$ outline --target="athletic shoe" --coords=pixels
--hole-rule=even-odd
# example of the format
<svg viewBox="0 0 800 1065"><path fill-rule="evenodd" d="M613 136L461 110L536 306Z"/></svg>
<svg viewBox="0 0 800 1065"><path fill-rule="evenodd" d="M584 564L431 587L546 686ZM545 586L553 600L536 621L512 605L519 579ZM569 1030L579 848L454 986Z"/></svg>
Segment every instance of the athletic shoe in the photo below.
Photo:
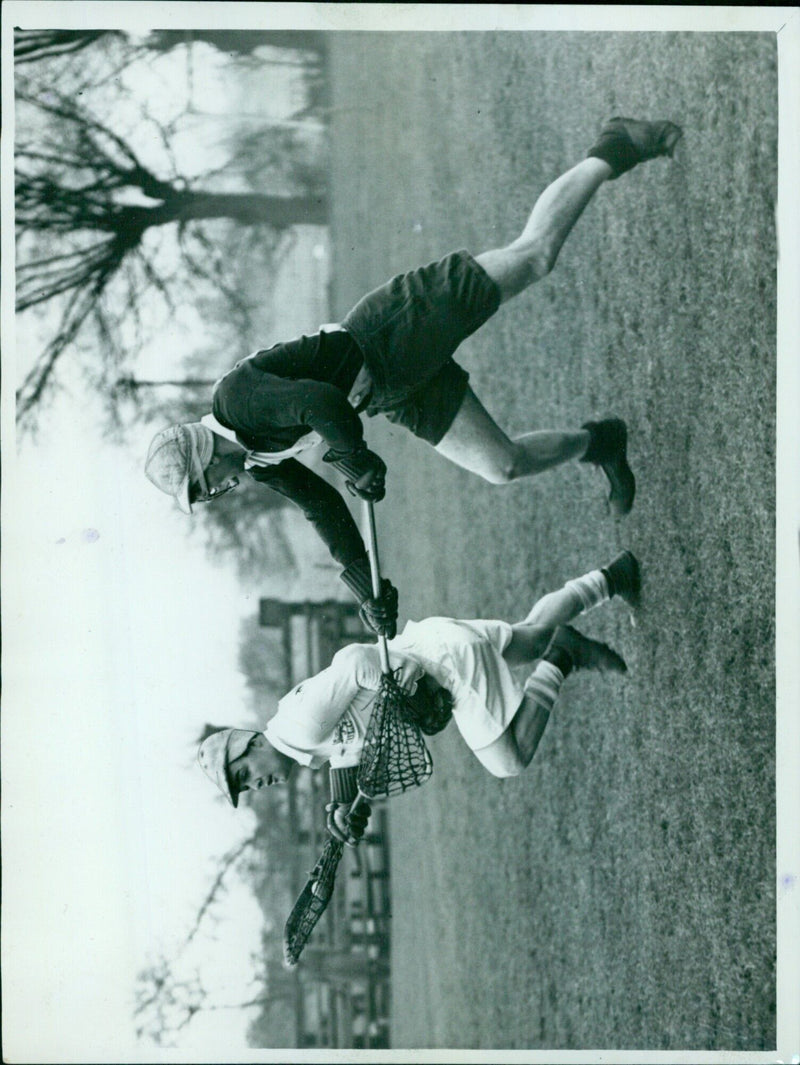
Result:
<svg viewBox="0 0 800 1065"><path fill-rule="evenodd" d="M640 567L638 561L632 553L626 550L621 553L609 564L600 571L605 575L609 588L610 596L618 596L631 607L639 606L641 586Z"/></svg>
<svg viewBox="0 0 800 1065"><path fill-rule="evenodd" d="M611 487L608 504L617 516L623 516L629 513L632 507L635 494L635 478L627 460L627 428L625 422L617 417L594 422L587 422L582 427L590 432L590 441L584 456L580 461L592 463L601 467L609 480Z"/></svg>
<svg viewBox="0 0 800 1065"><path fill-rule="evenodd" d="M661 156L672 157L676 145L684 133L675 123L663 120L652 122L615 116L604 125L596 142L586 155L603 159L613 168L612 180L640 163Z"/></svg>
<svg viewBox="0 0 800 1065"><path fill-rule="evenodd" d="M627 672L626 664L620 655L604 643L587 638L570 626L558 626L542 658L547 661L549 651L564 652L569 658L575 670L583 669L622 673Z"/></svg>

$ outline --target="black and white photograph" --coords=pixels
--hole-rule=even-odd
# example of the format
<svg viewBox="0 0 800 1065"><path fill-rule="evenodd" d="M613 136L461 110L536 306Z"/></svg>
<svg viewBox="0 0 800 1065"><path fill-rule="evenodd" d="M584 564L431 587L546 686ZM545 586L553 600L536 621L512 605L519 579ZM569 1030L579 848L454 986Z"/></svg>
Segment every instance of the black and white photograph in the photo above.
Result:
<svg viewBox="0 0 800 1065"><path fill-rule="evenodd" d="M800 1061L800 729L800 359L800 8L765 7L7 1L2 7L2 534L2 1051L8 1063L317 1061L770 1063Z"/></svg>

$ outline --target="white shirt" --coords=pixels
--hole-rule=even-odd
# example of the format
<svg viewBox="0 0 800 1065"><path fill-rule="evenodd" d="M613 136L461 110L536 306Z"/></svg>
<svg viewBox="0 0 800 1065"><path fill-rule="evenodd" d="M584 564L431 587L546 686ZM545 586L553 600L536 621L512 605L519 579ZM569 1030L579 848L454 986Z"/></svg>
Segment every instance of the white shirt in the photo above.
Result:
<svg viewBox="0 0 800 1065"><path fill-rule="evenodd" d="M273 746L302 765L318 770L328 759L333 767L344 767L358 764L374 699L382 678L378 649L376 644L352 644L342 649L334 657L329 667L299 684L279 702L277 711L263 732ZM397 678L399 684L413 694L424 669L419 664L404 656L392 663L401 668Z"/></svg>
<svg viewBox="0 0 800 1065"><path fill-rule="evenodd" d="M390 662L400 686L413 694L424 672L452 693L454 722L470 749L477 750L495 741L509 725L523 698L523 690L512 674L503 654L512 636L512 627L504 621L484 620L467 621L433 616L420 622L408 621L402 633L388 643ZM302 765L318 770L329 759L332 767L346 767L358 764L375 696L382 678L377 644L351 644L335 654L330 667L299 684L278 703L278 710L263 733L272 745Z"/></svg>

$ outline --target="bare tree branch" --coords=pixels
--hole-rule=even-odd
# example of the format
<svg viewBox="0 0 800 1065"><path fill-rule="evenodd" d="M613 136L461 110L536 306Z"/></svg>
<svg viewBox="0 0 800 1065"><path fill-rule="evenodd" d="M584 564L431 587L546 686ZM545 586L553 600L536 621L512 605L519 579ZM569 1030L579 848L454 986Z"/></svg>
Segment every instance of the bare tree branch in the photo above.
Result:
<svg viewBox="0 0 800 1065"><path fill-rule="evenodd" d="M203 266L202 262L189 251L184 240L183 249L184 259L197 276L213 282L227 299L238 320L239 327L244 330L249 319L251 309L248 303L242 299L238 289L226 283L219 271ZM209 262L214 263L217 252L216 247L199 228L194 227L193 236L205 251Z"/></svg>
<svg viewBox="0 0 800 1065"><path fill-rule="evenodd" d="M14 59L17 64L39 61L59 56L76 54L103 38L110 37L121 38L125 36L121 31L101 30L25 30L17 28L14 34Z"/></svg>
<svg viewBox="0 0 800 1065"><path fill-rule="evenodd" d="M21 313L56 300L64 300L57 329L18 390L18 413L23 424L33 413L52 380L56 364L88 322L94 325L102 359L122 357L122 344L114 338L123 316L110 313L111 295L106 306L101 305L115 280L118 303L142 335L138 304L147 288L157 293L171 314L175 313L174 287L177 275L162 276L151 250L144 250L144 235L173 226L179 239L184 267L194 277L212 285L224 296L243 333L251 311L235 285L215 265L217 258L211 236L201 225L211 219L228 219L242 226L266 226L273 231L287 230L297 223L322 223L327 215L324 193L278 196L266 193L219 193L192 187L188 181L174 175L175 162L170 151L170 131L147 118L157 129L173 173L167 178L155 173L109 121L101 121L78 101L50 88L44 93L23 78L17 93L18 103L39 117L31 125L37 135L27 135L18 147L15 193L19 251L17 309Z"/></svg>
<svg viewBox="0 0 800 1065"><path fill-rule="evenodd" d="M278 992L264 994L243 1002L209 1005L204 1008L208 1011L242 1009L258 1005L268 1005L278 1001L293 1000L295 996L294 990L288 988Z"/></svg>
<svg viewBox="0 0 800 1065"><path fill-rule="evenodd" d="M38 403L51 376L58 358L74 339L93 308L108 280L108 272L90 282L86 287L74 290L71 294L56 333L33 368L26 377L17 394L18 415L23 418Z"/></svg>
<svg viewBox="0 0 800 1065"><path fill-rule="evenodd" d="M259 830L257 831L223 856L219 870L206 897L198 910L194 923L185 941L181 952L191 943L222 886L226 875L228 871L248 848L252 846L258 838Z"/></svg>

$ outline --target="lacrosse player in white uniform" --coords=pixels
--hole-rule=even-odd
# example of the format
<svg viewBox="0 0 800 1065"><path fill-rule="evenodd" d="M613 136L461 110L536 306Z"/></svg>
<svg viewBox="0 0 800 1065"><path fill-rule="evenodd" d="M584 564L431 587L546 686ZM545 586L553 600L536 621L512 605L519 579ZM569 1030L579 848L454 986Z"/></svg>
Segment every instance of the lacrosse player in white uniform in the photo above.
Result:
<svg viewBox="0 0 800 1065"><path fill-rule="evenodd" d="M500 778L518 775L529 765L543 734L563 682L572 670L586 669L622 673L627 668L621 656L604 644L587 638L566 623L615 596L635 607L640 591L639 565L632 553L625 551L605 567L589 572L539 599L525 619L513 625L501 620L459 620L437 616L407 624L403 632L388 644L397 683L413 695L421 686L430 699L447 697L455 723L467 744L488 771ZM339 650L329 667L299 684L278 703L278 709L264 731L224 728L205 739L198 750L198 763L235 808L241 793L286 782L296 763L317 770L328 761L332 799L326 808L328 829L335 838L354 846L364 833L370 809L363 801L350 811L358 792L356 780L361 752L375 696L383 678L376 644L356 643ZM522 687L510 671L538 661Z"/></svg>

